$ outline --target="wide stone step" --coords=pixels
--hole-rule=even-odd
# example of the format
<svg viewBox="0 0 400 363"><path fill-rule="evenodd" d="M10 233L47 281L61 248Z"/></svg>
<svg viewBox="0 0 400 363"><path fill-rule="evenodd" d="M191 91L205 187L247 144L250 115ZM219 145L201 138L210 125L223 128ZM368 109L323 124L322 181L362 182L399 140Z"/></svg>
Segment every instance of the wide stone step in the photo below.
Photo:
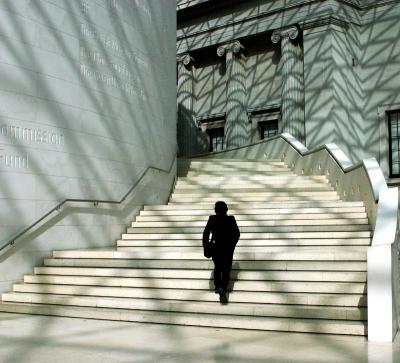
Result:
<svg viewBox="0 0 400 363"><path fill-rule="evenodd" d="M244 177L248 175L250 171L248 170L222 170L218 169L212 170L204 170L206 169L201 170L200 170L184 172L186 171L181 171L177 174L179 177L194 178L204 178L225 177L240 176ZM296 176L290 169L282 168L277 168L272 169L268 170L257 170L257 172L265 176L272 176L283 175L295 177Z"/></svg>
<svg viewBox="0 0 400 363"><path fill-rule="evenodd" d="M289 246L287 247L296 246L344 246L348 245L355 246L359 245L368 246L372 243L370 238L344 238L320 239L316 238L314 239L277 239L241 240L238 244L236 248L239 248L245 246L257 247L278 246ZM117 240L117 247L129 246L136 247L142 246L153 247L199 247L203 243L197 239L175 240L152 240L142 239L140 240Z"/></svg>
<svg viewBox="0 0 400 363"><path fill-rule="evenodd" d="M174 205L179 208L180 206L191 204L192 208L204 204L208 205L212 204L212 208L209 210L213 210L216 201L221 200L225 201L230 209L238 204L247 204L247 206L257 200L259 204L267 203L272 201L278 204L283 204L289 202L298 202L304 200L304 197L292 196L287 197L261 198L262 199L254 197L228 198L215 197L209 198L188 198L188 200L180 200L170 201L167 206L172 206ZM310 202L320 203L324 198L324 201L339 201L339 197L334 195L325 197L317 196L308 196L307 199Z"/></svg>
<svg viewBox="0 0 400 363"><path fill-rule="evenodd" d="M284 317L326 319L355 320L366 320L367 316L366 308L348 307L314 306L292 305L232 303L225 305L217 304L214 302L200 302L172 300L148 299L119 298L105 297L81 296L73 296L45 294L9 293L2 296L4 302L19 302L41 304L48 304L120 309L143 310L170 312L179 312L201 314L214 314L225 315L248 316L256 319L259 317Z"/></svg>
<svg viewBox="0 0 400 363"><path fill-rule="evenodd" d="M71 307L55 305L35 304L1 303L0 310L4 312L17 313L22 313L70 317L89 318L111 320L170 324L244 329L282 331L318 333L336 334L367 335L367 327L365 322L340 320L308 319L304 319L260 317L257 318L244 316L227 316L212 314L201 314L158 312L137 310L117 309L103 309L84 307Z"/></svg>
<svg viewBox="0 0 400 363"><path fill-rule="evenodd" d="M180 191L186 191L195 190L200 188L205 190L214 189L220 190L233 189L261 189L279 191L304 189L313 188L317 189L331 187L327 181L319 181L301 180L297 181L281 180L248 180L247 178L242 180L214 180L194 181L190 179L184 181L180 180L175 185L175 192Z"/></svg>
<svg viewBox="0 0 400 363"><path fill-rule="evenodd" d="M270 220L256 220L256 221L237 219L237 223L239 227L253 227L286 226L325 226L332 225L336 226L351 225L368 225L368 218L350 219L341 219L295 219L291 220L286 219ZM171 227L169 228L182 227L191 228L200 227L204 228L206 224L206 221L168 221L158 221L154 222L140 221L132 222L132 228L146 228L150 227L154 228L161 227Z"/></svg>
<svg viewBox="0 0 400 363"><path fill-rule="evenodd" d="M178 159L178 167L193 165L203 166L206 165L238 165L242 164L249 165L255 164L274 165L285 165L284 162L279 159L227 159L205 158L199 159Z"/></svg>
<svg viewBox="0 0 400 363"><path fill-rule="evenodd" d="M225 176L216 176L212 178L191 177L187 177L181 176L177 177L177 183L188 183L195 182L214 183L218 182L223 183L231 181L236 181L240 183L245 182L255 182L257 183L262 182L273 183L277 183L285 181L289 184L293 184L305 182L306 183L312 182L319 183L327 183L329 182L328 178L324 175L300 176L302 175L285 175L287 174L279 175L265 175L262 173L249 173L245 176L237 176L233 175Z"/></svg>
<svg viewBox="0 0 400 363"><path fill-rule="evenodd" d="M147 288L123 287L116 287L86 286L39 284L21 284L14 285L14 292L19 293L29 293L52 294L116 297L169 300L202 301L216 301L216 295L211 288L207 290L183 289L169 289ZM334 294L271 292L243 291L234 291L229 293L229 301L233 303L237 302L242 303L277 304L306 305L312 306L317 305L330 306L363 307L367 307L367 296L364 294Z"/></svg>
<svg viewBox="0 0 400 363"><path fill-rule="evenodd" d="M332 200L339 200L339 196L334 192L310 192L310 194L306 194L306 191L302 193L296 193L288 195L280 195L272 193L271 195L255 196L250 195L248 196L244 195L242 196L230 195L226 195L222 193L216 194L214 195L210 194L206 195L190 196L180 196L174 194L170 199L169 205L173 204L182 203L201 203L201 204L213 202L214 203L218 200L224 200L227 204L232 203L237 203L257 201L259 202L264 200L266 202L271 201L296 201L303 200L306 198L311 201Z"/></svg>
<svg viewBox="0 0 400 363"><path fill-rule="evenodd" d="M334 191L334 188L329 185L310 185L310 184L291 186L284 185L280 186L252 185L245 184L241 185L233 184L228 185L218 185L205 187L192 185L189 187L176 186L173 193L180 196L190 195L205 194L207 193L214 194L234 195L260 195L260 193L267 193L271 194L273 193L279 195L283 193L288 194L295 194L309 192Z"/></svg>
<svg viewBox="0 0 400 363"><path fill-rule="evenodd" d="M265 252L261 251L247 252L235 252L234 257L234 261L283 261L287 260L308 261L366 261L366 248L351 246L344 246L334 251L327 251L323 249L295 250L296 251L289 250L285 252ZM169 252L147 251L129 251L107 250L66 250L64 251L53 251L53 258L86 258L119 259L156 259L183 260L181 259L193 260L204 259L201 249L197 252L175 251Z"/></svg>
<svg viewBox="0 0 400 363"><path fill-rule="evenodd" d="M239 171L253 171L251 172L260 171L258 172L267 171L273 171L290 170L284 163L276 164L278 163L273 164L260 162L237 162L233 163L191 163L190 166L186 166L178 165L178 171L211 171L220 170L232 172Z"/></svg>
<svg viewBox="0 0 400 363"><path fill-rule="evenodd" d="M297 232L314 232L327 233L337 231L341 232L348 231L354 232L359 231L370 231L371 229L370 225L365 224L353 225L355 224L349 225L345 224L339 225L329 225L325 224L319 225L303 225L271 226L242 226L238 223L241 233L285 233L286 235ZM205 225L197 227L127 227L127 234L148 234L159 233L184 234L203 233Z"/></svg>
<svg viewBox="0 0 400 363"><path fill-rule="evenodd" d="M338 195L331 187L326 187L323 191L321 187L318 191L299 191L295 190L289 191L276 191L270 190L254 191L250 190L246 191L238 190L231 191L225 190L218 190L215 192L208 190L201 189L203 190L196 192L191 191L187 191L180 193L176 193L172 194L170 200L177 199L214 197L223 198L229 198L258 197L262 198L267 197L289 197L294 196L298 197L319 196L327 196Z"/></svg>
<svg viewBox="0 0 400 363"><path fill-rule="evenodd" d="M248 211L252 209L287 209L318 208L362 208L365 212L365 208L363 202L328 201L287 201L283 202L279 201L272 201L271 200L264 202L252 202L245 205L238 202L233 204L229 209L231 213L241 211L243 210ZM160 211L183 210L207 210L212 211L214 210L215 202L211 203L197 204L196 205L190 204L185 205L183 204L176 205L172 204L162 205L144 205L144 211Z"/></svg>
<svg viewBox="0 0 400 363"><path fill-rule="evenodd" d="M247 209L240 209L234 208L229 210L228 214L231 214L235 216L244 216L243 219L248 216L252 221L255 218L269 218L272 216L276 216L276 218L287 218L296 219L296 215L300 219L302 219L301 215L310 216L314 214L331 214L346 217L347 214L359 213L363 213L362 217L366 216L365 209L364 207L344 207L340 208L336 207L316 208L303 208L299 207L295 208L261 208L258 206L257 208ZM204 216L207 221L209 214L214 214L212 209L203 208L193 209L196 206L192 206L192 209L180 209L175 208L160 210L142 210L140 213L140 217L150 216L148 217L159 216L176 216L179 218L185 216L192 218L195 216Z"/></svg>
<svg viewBox="0 0 400 363"><path fill-rule="evenodd" d="M115 268L90 268L68 267L35 267L34 271L35 275L55 275L78 276L97 276L120 277L160 278L210 279L211 271L207 270L187 269L137 269ZM366 272L344 271L270 271L237 270L233 269L231 273L231 281L242 280L266 280L273 281L277 280L292 281L315 281L348 282L366 282Z"/></svg>
<svg viewBox="0 0 400 363"><path fill-rule="evenodd" d="M372 231L348 231L300 232L261 232L257 233L241 232L240 239L241 241L247 239L293 239L316 238L372 238ZM149 240L180 240L193 239L202 240L202 233L161 233L154 232L152 233L147 233L144 238L143 233L130 233L122 234L122 239L126 239L133 240L138 239L142 240L145 238Z"/></svg>
<svg viewBox="0 0 400 363"><path fill-rule="evenodd" d="M367 250L369 246L368 244L360 245L335 245L326 247L319 245L304 245L306 246L293 245L281 246L283 245L262 246L241 244L239 243L235 250L235 254L242 255L248 253L256 254L257 253L270 253L293 252L291 253L306 252L316 253L316 249L326 248L325 250L317 253L327 253L325 252L333 253L346 251L363 252ZM188 246L184 247L180 246L165 246L167 247L160 246L156 247L147 245L139 247L137 246L130 246L122 243L117 246L117 251L130 251L144 253L149 253L153 252L160 253L180 252L185 253L203 253L203 248L201 242L199 242L194 246Z"/></svg>
<svg viewBox="0 0 400 363"><path fill-rule="evenodd" d="M68 276L46 275L27 275L23 277L25 283L34 284L47 284L89 286L139 287L144 288L187 289L208 290L212 284L210 279L197 279L157 278L104 277L86 276ZM309 281L305 282L299 281L247 281L239 280L233 282L235 291L246 291L299 292L322 293L362 294L366 293L366 284L361 282L329 282Z"/></svg>
<svg viewBox="0 0 400 363"><path fill-rule="evenodd" d="M174 252L193 253L203 254L203 249L200 243L196 246L153 246L149 245L143 246L132 246L124 244L118 244L117 249L119 251L128 251L144 253L154 252L155 253L170 253ZM254 246L238 245L235 250L235 253L257 253L260 251L267 253L277 253L291 251L296 248L296 251L305 251L312 248L320 247L320 245L296 246ZM365 250L370 246L366 245L349 245L341 246L343 245L336 246L332 246L332 252L334 247L336 250L340 250L344 247L350 247L357 248L361 251Z"/></svg>
<svg viewBox="0 0 400 363"><path fill-rule="evenodd" d="M252 170L279 169L283 168L288 169L287 165L281 161L270 162L256 161L250 162L252 161L243 162L239 161L233 162L234 161L226 162L191 162L190 164L186 163L178 163L177 167L179 171L198 170L213 170L217 169L236 170Z"/></svg>
<svg viewBox="0 0 400 363"><path fill-rule="evenodd" d="M268 246L266 247L238 247L235 251L234 260L242 261L258 254L265 260L280 260L279 254L286 254L286 256L299 256L287 258L303 260L312 258L311 255L318 246L302 246L298 247L294 246ZM203 255L203 250L200 246L193 248L184 248L180 247L172 248L150 248L124 247L118 247L118 252L129 252L136 253L139 258L150 258L154 259L157 254L162 258L169 258L173 259L178 258L196 259ZM330 254L334 254L334 258L343 261L345 257L339 257L350 251L354 253L354 259L361 261L366 260L368 246L330 246L329 251L319 252L329 260ZM314 256L315 259L325 260L318 256Z"/></svg>
<svg viewBox="0 0 400 363"><path fill-rule="evenodd" d="M234 214L236 221L270 221L283 220L287 221L300 220L326 220L333 219L338 220L348 219L346 220L366 219L368 215L364 212L352 213L348 213L316 213L284 214ZM210 214L205 211L200 215L150 215L141 213L140 215L136 217L136 222L190 222L194 221L198 222L202 221L206 223Z"/></svg>
<svg viewBox="0 0 400 363"><path fill-rule="evenodd" d="M164 259L154 259L110 258L97 258L93 256L85 257L48 258L44 260L44 266L71 267L99 267L122 268L140 268L195 269L201 269L212 270L214 266L211 259L200 258L196 260ZM260 270L289 271L297 270L308 271L320 270L323 271L355 271L366 272L366 261L316 261L312 260L300 261L296 260L290 261L273 261L269 260L265 261L257 261L235 260L233 266L234 269Z"/></svg>
<svg viewBox="0 0 400 363"><path fill-rule="evenodd" d="M226 182L233 181L244 182L246 181L251 182L253 181L258 182L262 182L262 181L274 183L285 182L289 183L304 182L323 182L328 183L328 178L324 175L304 176L283 174L281 175L267 175L261 174L247 173L244 177L244 175L214 176L212 178L204 176L198 177L191 177L177 176L177 182L181 182L196 183L200 182L209 183L214 183L218 182L222 184Z"/></svg>
<svg viewBox="0 0 400 363"><path fill-rule="evenodd" d="M302 188L310 186L317 187L332 186L326 178L322 179L300 178L283 176L279 177L264 176L261 178L257 173L246 177L242 176L216 177L206 179L198 178L178 177L175 186L178 189L182 188L183 189L204 188L206 189L210 188L241 187L249 187L279 188L295 188L299 187Z"/></svg>

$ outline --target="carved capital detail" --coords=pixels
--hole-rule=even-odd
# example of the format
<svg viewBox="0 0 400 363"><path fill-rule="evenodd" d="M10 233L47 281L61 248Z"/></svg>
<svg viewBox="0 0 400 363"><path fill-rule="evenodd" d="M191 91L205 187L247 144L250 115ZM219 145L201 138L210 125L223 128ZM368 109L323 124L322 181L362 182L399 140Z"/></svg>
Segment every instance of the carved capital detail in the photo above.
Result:
<svg viewBox="0 0 400 363"><path fill-rule="evenodd" d="M238 41L236 40L232 42L222 45L221 46L217 48L217 55L221 57L228 51L230 51L236 54L237 54L244 50L244 48L242 44Z"/></svg>
<svg viewBox="0 0 400 363"><path fill-rule="evenodd" d="M220 58L221 57L225 54L226 48L226 46L221 46L217 48L217 54Z"/></svg>
<svg viewBox="0 0 400 363"><path fill-rule="evenodd" d="M299 34L299 29L295 26L289 26L291 27L287 27L279 29L274 30L271 37L272 42L276 44L277 43L282 39L286 38L287 39L291 39L293 40L297 38Z"/></svg>
<svg viewBox="0 0 400 363"><path fill-rule="evenodd" d="M190 65L189 64L194 62L193 56L192 58L189 53L185 53L177 57L177 62L181 62L182 63L186 66Z"/></svg>
<svg viewBox="0 0 400 363"><path fill-rule="evenodd" d="M234 53L239 53L244 50L244 46L238 41L233 41L235 42L231 43L231 48Z"/></svg>

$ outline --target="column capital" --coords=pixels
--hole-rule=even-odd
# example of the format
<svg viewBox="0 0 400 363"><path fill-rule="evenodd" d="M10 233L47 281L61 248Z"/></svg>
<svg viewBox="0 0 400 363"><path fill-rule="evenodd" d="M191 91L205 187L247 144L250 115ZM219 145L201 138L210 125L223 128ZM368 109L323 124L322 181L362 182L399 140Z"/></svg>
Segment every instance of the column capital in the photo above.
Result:
<svg viewBox="0 0 400 363"><path fill-rule="evenodd" d="M191 64L189 63L194 63L194 58L189 55L191 54L187 53L182 54L178 55L176 59L178 63L182 63L183 65L188 66Z"/></svg>
<svg viewBox="0 0 400 363"><path fill-rule="evenodd" d="M237 54L243 51L244 50L244 46L237 40L234 41L223 45L222 45L217 48L217 55L221 57L227 52L230 51L236 54Z"/></svg>
<svg viewBox="0 0 400 363"><path fill-rule="evenodd" d="M290 27L286 27L274 30L271 37L272 42L276 44L277 43L282 39L291 39L293 40L297 38L299 34L299 29L295 26L288 26Z"/></svg>

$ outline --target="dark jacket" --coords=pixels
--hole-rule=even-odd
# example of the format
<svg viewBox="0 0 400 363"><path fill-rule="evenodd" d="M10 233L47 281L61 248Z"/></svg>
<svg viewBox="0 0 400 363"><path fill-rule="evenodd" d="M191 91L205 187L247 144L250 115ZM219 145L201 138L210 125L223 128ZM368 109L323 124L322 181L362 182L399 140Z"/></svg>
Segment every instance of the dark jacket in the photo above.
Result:
<svg viewBox="0 0 400 363"><path fill-rule="evenodd" d="M203 233L203 246L209 242L211 232L212 238L216 245L216 249L220 251L233 251L238 241L240 236L240 232L235 219L234 216L220 215L211 215L209 219Z"/></svg>

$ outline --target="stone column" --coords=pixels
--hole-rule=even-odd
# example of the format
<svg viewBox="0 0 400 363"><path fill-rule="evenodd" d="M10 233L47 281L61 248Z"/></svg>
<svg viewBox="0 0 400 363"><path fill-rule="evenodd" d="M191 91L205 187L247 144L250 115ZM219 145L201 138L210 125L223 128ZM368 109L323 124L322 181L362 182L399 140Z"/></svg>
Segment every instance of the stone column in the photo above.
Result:
<svg viewBox="0 0 400 363"><path fill-rule="evenodd" d="M195 83L194 79L195 75L194 60L189 54L183 54L177 58L178 66L177 106L177 135L179 151L179 156L190 156L192 153L193 140L196 134L197 128L194 111L195 103L195 95L194 91Z"/></svg>
<svg viewBox="0 0 400 363"><path fill-rule="evenodd" d="M272 42L276 44L281 40L282 92L281 108L282 128L282 132L288 132L305 144L305 129L304 106L304 80L303 57L303 52L298 40L299 34L298 27L292 26L280 29L274 31L271 38Z"/></svg>
<svg viewBox="0 0 400 363"><path fill-rule="evenodd" d="M247 113L247 103L245 70L245 58L243 54L244 47L237 41L221 46L217 50L217 54L221 57L225 55L226 67L226 119L224 140L225 148L232 148L250 143L250 131Z"/></svg>

